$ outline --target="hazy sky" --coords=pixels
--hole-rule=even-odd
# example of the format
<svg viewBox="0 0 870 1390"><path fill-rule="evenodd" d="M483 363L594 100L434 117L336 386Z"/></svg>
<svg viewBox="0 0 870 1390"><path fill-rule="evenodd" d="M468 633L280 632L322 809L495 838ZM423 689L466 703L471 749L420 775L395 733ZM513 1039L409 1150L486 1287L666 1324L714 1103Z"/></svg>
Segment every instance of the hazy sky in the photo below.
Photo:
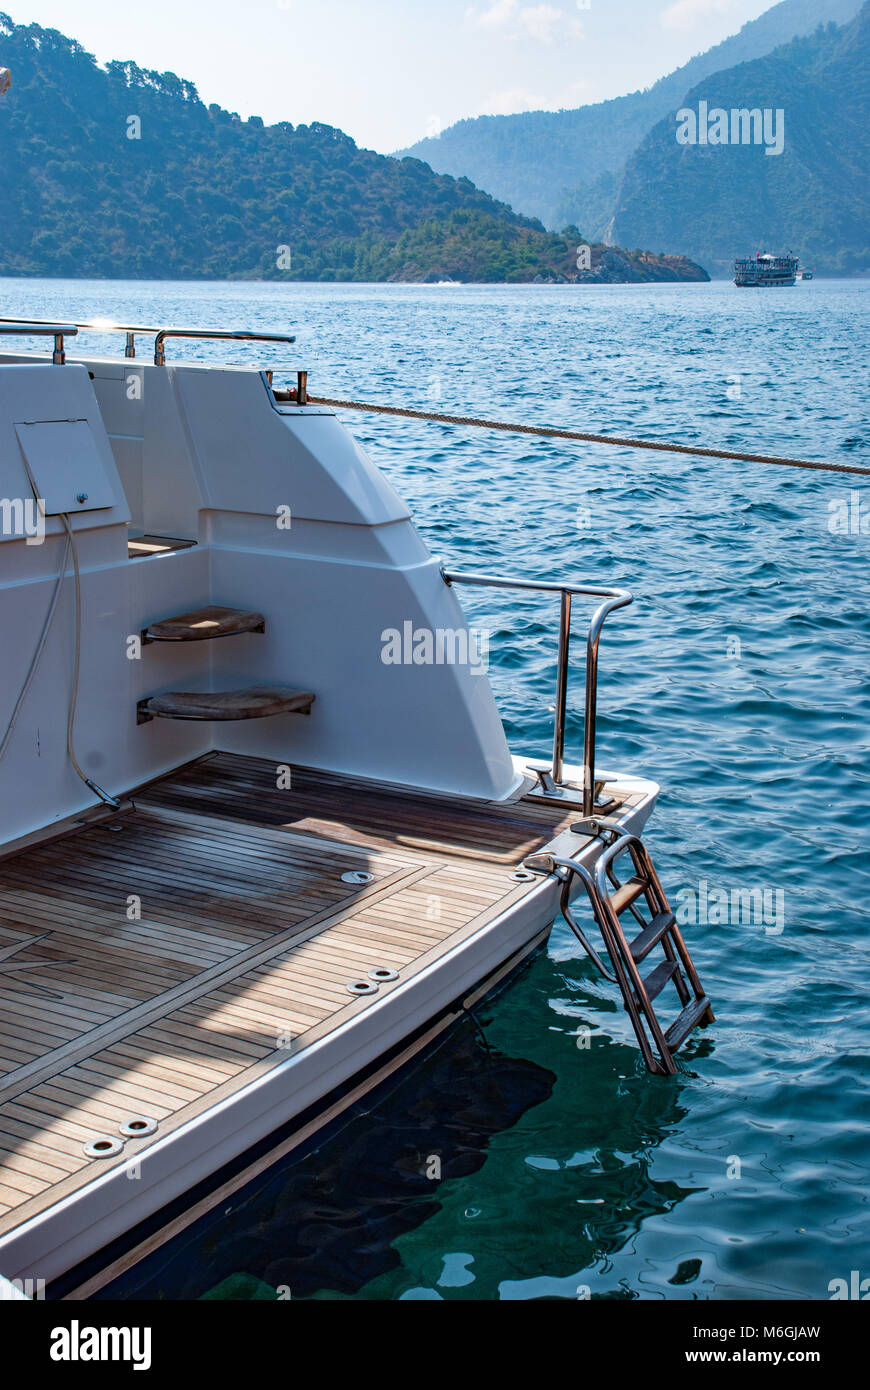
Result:
<svg viewBox="0 0 870 1390"><path fill-rule="evenodd" d="M580 105L644 87L771 7L770 0L79 0L0 0L14 21L56 28L79 41L101 61L133 58L141 67L172 71L195 82L202 97L245 115L258 114L268 123L285 119L297 124L318 120L341 127L361 144L388 153L465 116Z"/></svg>

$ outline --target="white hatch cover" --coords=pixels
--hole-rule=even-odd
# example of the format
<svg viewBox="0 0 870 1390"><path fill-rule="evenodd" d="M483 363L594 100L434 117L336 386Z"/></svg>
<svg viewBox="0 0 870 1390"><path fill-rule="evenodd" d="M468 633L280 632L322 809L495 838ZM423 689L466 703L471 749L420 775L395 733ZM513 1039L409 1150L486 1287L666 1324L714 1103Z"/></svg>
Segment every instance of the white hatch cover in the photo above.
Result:
<svg viewBox="0 0 870 1390"><path fill-rule="evenodd" d="M39 492L44 501L46 515L54 515L114 507L116 500L114 491L93 437L90 425L85 419L15 423L15 431Z"/></svg>

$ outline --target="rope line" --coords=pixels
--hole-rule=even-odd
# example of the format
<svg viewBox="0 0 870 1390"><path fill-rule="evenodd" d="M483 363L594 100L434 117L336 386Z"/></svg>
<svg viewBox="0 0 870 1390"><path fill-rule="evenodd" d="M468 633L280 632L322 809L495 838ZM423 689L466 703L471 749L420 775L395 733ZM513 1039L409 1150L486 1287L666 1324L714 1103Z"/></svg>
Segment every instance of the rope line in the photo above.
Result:
<svg viewBox="0 0 870 1390"><path fill-rule="evenodd" d="M643 440L575 431L546 426L523 425L464 416L430 413L406 408L319 397L308 395L310 404L355 410L368 413L378 413L412 419L504 431L521 434L703 457L834 472L856 475L870 476L870 468L853 465L829 463L798 459Z"/></svg>

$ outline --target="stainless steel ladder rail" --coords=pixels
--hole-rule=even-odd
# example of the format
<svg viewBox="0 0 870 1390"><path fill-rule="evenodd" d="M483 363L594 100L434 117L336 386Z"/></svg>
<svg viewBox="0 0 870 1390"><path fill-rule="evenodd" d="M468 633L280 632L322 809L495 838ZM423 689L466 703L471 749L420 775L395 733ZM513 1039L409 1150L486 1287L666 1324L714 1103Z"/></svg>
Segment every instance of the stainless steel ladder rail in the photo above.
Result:
<svg viewBox="0 0 870 1390"><path fill-rule="evenodd" d="M573 831L599 837L610 836L591 871L575 860L543 853L528 857L523 865L532 871L556 874L562 883L561 909L565 919L602 976L618 985L648 1070L656 1074L677 1074L673 1055L695 1026L706 1027L715 1017L647 849L639 837L621 829L616 823L593 817L572 827ZM613 971L607 969L576 920L571 905L573 879L579 879L587 892ZM652 1003L666 985L673 982L681 1005L680 1014L664 1028ZM664 958L647 976L640 975L640 963L660 944ZM625 911L631 911L640 925L641 932L629 941L619 919ZM628 852L634 872L630 879L621 883L613 865ZM646 901L651 920L644 919L634 906L641 897Z"/></svg>
<svg viewBox="0 0 870 1390"><path fill-rule="evenodd" d="M633 595L627 590L523 579L512 577L504 578L478 573L441 569L447 585L460 584L494 588L556 593L561 596L553 757L551 774L554 784L561 784L564 773L564 751L571 627L572 597L576 595L600 598L604 600L593 613L587 632L585 710L584 721L583 816L592 816L594 812L596 731L599 645L604 624L610 613L633 602Z"/></svg>

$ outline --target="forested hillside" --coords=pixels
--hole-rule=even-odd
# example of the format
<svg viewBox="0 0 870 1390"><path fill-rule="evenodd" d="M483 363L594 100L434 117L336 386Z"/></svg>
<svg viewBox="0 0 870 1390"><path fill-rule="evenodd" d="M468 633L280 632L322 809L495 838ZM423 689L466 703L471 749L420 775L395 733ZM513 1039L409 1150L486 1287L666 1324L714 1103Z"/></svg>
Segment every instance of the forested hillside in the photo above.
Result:
<svg viewBox="0 0 870 1390"><path fill-rule="evenodd" d="M134 62L112 62L104 69L74 40L35 25L19 26L0 14L0 65L12 71L11 89L0 99L0 274L130 278L254 277L335 280L464 280L489 281L570 280L576 278L577 228L557 236L461 179L438 175L416 159L397 160L359 149L343 132L323 124L270 126L202 102L193 84L172 74L141 70ZM705 273L683 261L632 257L625 263L627 278L706 278Z"/></svg>
<svg viewBox="0 0 870 1390"><path fill-rule="evenodd" d="M703 100L710 109L779 108L784 112L784 147L781 155L767 156L762 145L679 145L673 114L658 124L628 163L611 232L614 238L664 240L701 259L713 273L729 274L734 255L764 250L794 250L806 266L827 274L847 274L870 270L870 6L868 2L845 29L833 26L787 45L765 58L715 74L686 95L684 106L696 110Z"/></svg>
<svg viewBox="0 0 870 1390"><path fill-rule="evenodd" d="M851 21L862 0L782 0L736 34L694 58L646 90L574 110L532 112L509 116L485 116L458 122L434 138L422 140L403 153L419 156L440 172L467 177L520 212L539 218L548 226L581 225L593 238L601 234L612 218L623 168L642 140L663 117L683 104L685 94L712 73L761 57L797 36L812 33L820 23Z"/></svg>

